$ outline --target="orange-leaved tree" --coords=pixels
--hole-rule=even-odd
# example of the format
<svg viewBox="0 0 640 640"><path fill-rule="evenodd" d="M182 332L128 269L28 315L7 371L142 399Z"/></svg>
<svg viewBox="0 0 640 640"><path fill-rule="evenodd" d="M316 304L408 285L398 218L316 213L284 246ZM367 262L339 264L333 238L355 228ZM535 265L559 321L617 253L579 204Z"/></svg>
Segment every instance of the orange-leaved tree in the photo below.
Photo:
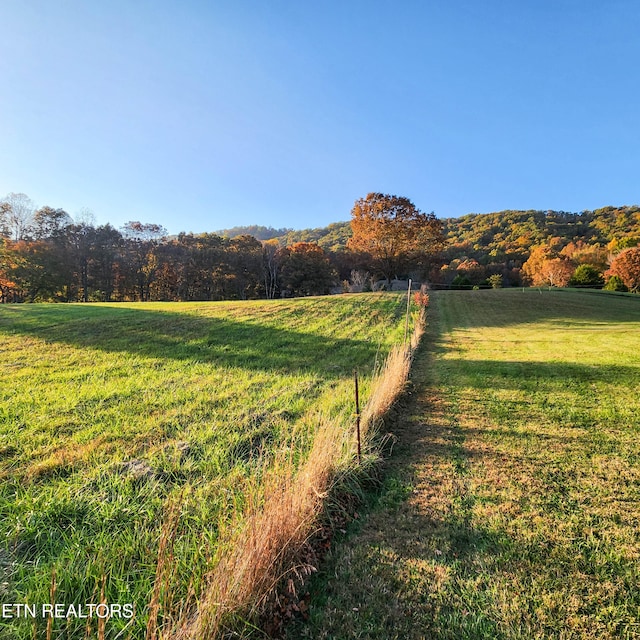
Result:
<svg viewBox="0 0 640 640"><path fill-rule="evenodd" d="M575 269L573 263L564 257L560 257L554 249L548 245L540 245L532 248L529 259L524 264L522 270L528 283L534 286L545 286L566 287L569 283Z"/></svg>
<svg viewBox="0 0 640 640"><path fill-rule="evenodd" d="M640 247L633 247L621 251L612 261L609 269L605 275L607 277L618 276L631 292L636 292L640 291Z"/></svg>
<svg viewBox="0 0 640 640"><path fill-rule="evenodd" d="M418 267L424 264L428 258L440 251L444 244L441 221L437 219L433 213L422 213L408 198L378 193L369 193L366 197L356 201L352 210L351 227L354 235L349 239L348 246L351 250L363 252L371 256L373 268L383 275L389 282L394 277L414 266Z"/></svg>

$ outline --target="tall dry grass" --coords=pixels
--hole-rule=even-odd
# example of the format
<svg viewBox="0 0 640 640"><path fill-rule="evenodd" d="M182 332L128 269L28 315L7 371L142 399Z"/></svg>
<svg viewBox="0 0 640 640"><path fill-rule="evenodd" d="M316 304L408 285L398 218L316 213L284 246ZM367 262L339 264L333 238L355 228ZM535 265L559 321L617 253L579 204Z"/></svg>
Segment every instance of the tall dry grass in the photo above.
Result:
<svg viewBox="0 0 640 640"><path fill-rule="evenodd" d="M313 533L338 471L356 463L355 438L341 426L324 420L320 425L311 451L305 463L296 470L290 458L283 457L274 463L261 479L260 487L249 497L248 506L219 536L220 551L207 578L207 586L196 611L185 617L165 636L181 640L209 640L222 637L232 628L237 629L242 620L249 629L283 578L308 573L312 568L298 562L300 550ZM365 444L374 436L376 426L404 389L407 382L413 353L424 331L425 314L423 309L415 318L414 329L409 345L394 348L374 382L370 396L362 415L362 431Z"/></svg>
<svg viewBox="0 0 640 640"><path fill-rule="evenodd" d="M182 492L179 497L170 499L168 503L159 542L158 555L156 562L156 576L150 602L145 636L145 640L159 640L162 636L162 632L158 624L159 611L171 612L171 585L175 568L174 555L174 545L177 533L180 515L180 505L184 494Z"/></svg>
<svg viewBox="0 0 640 640"><path fill-rule="evenodd" d="M396 345L389 354L380 373L375 377L369 399L363 411L362 417L363 437L370 442L374 434L374 430L379 421L384 417L403 391L407 383L413 355L424 333L426 316L424 307L414 316L414 329L408 345Z"/></svg>
<svg viewBox="0 0 640 640"><path fill-rule="evenodd" d="M183 620L175 638L206 639L219 637L228 625L234 624L240 617L245 620L254 620L280 580L290 574L308 573L309 568L296 563L296 553L310 536L328 490L342 444L343 437L327 424L320 429L306 463L296 472L289 460L281 460L273 465L262 479L259 493L250 496L249 505L220 536L220 553L208 577L206 593L201 599L197 613L189 619Z"/></svg>

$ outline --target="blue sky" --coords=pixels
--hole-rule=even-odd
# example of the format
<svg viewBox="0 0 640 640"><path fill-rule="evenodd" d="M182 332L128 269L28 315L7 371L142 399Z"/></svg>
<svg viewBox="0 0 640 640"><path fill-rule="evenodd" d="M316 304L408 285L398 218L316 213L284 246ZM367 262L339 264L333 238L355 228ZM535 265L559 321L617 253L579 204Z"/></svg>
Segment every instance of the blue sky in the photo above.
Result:
<svg viewBox="0 0 640 640"><path fill-rule="evenodd" d="M374 190L409 197L421 209L445 217L510 209L554 209L572 211L640 202L640 64L640 3L635 0L545 0L337 1L301 2L296 0L171 2L136 0L3 0L0 6L0 197L9 192L25 192L38 204L63 208L73 215L85 206L93 210L97 222L119 226L130 219L163 224L169 231L210 231L247 223L302 228L348 219L354 201Z"/></svg>

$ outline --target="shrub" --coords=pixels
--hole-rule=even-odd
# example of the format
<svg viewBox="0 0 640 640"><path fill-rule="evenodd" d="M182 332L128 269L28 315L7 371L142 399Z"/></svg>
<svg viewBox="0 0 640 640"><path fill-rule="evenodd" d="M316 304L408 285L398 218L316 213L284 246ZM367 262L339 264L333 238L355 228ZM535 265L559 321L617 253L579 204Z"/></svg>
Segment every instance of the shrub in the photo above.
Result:
<svg viewBox="0 0 640 640"><path fill-rule="evenodd" d="M502 288L503 284L503 276L500 274L493 274L486 279L488 283L493 289L497 289Z"/></svg>
<svg viewBox="0 0 640 640"><path fill-rule="evenodd" d="M629 290L625 285L620 277L616 275L612 275L609 279L603 288L609 291L620 291L625 292Z"/></svg>
<svg viewBox="0 0 640 640"><path fill-rule="evenodd" d="M588 264L581 264L576 269L570 280L570 285L575 286L599 286L604 283L604 279L600 270L597 269L594 265Z"/></svg>
<svg viewBox="0 0 640 640"><path fill-rule="evenodd" d="M457 275L453 280L451 286L452 289L470 289L472 285L471 280L467 276Z"/></svg>
<svg viewBox="0 0 640 640"><path fill-rule="evenodd" d="M429 305L429 296L427 292L421 290L414 293L413 298L414 303L420 307L425 308Z"/></svg>

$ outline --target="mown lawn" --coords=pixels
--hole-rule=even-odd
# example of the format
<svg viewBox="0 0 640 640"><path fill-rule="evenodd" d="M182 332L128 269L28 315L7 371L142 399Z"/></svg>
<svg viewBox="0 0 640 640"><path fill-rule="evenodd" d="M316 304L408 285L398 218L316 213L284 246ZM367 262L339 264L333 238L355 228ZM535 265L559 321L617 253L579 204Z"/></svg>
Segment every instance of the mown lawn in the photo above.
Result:
<svg viewBox="0 0 640 640"><path fill-rule="evenodd" d="M493 291L445 292L434 294L426 345L416 363L414 397L403 425L392 469L378 504L364 523L337 548L325 573L314 583L310 622L290 628L290 637L341 638L531 639L536 638L639 638L640 626L640 298L566 291Z"/></svg>
<svg viewBox="0 0 640 640"><path fill-rule="evenodd" d="M275 452L300 460L308 451L321 415L351 427L353 368L360 370L365 398L375 365L381 365L392 344L402 339L404 304L397 294L372 294L290 300L223 303L17 305L0 307L0 601L4 603L48 603L55 573L55 603L136 603L136 617L125 633L142 638L147 607L153 586L159 539L167 497L180 495L180 518L172 565L179 576L169 597L177 607L189 595L196 600L216 545L218 526L239 510ZM34 621L1 619L0 637L32 638ZM56 620L53 637L84 638L86 620ZM128 621L113 619L107 625L107 638L116 636ZM38 638L45 632L46 621L36 620Z"/></svg>

